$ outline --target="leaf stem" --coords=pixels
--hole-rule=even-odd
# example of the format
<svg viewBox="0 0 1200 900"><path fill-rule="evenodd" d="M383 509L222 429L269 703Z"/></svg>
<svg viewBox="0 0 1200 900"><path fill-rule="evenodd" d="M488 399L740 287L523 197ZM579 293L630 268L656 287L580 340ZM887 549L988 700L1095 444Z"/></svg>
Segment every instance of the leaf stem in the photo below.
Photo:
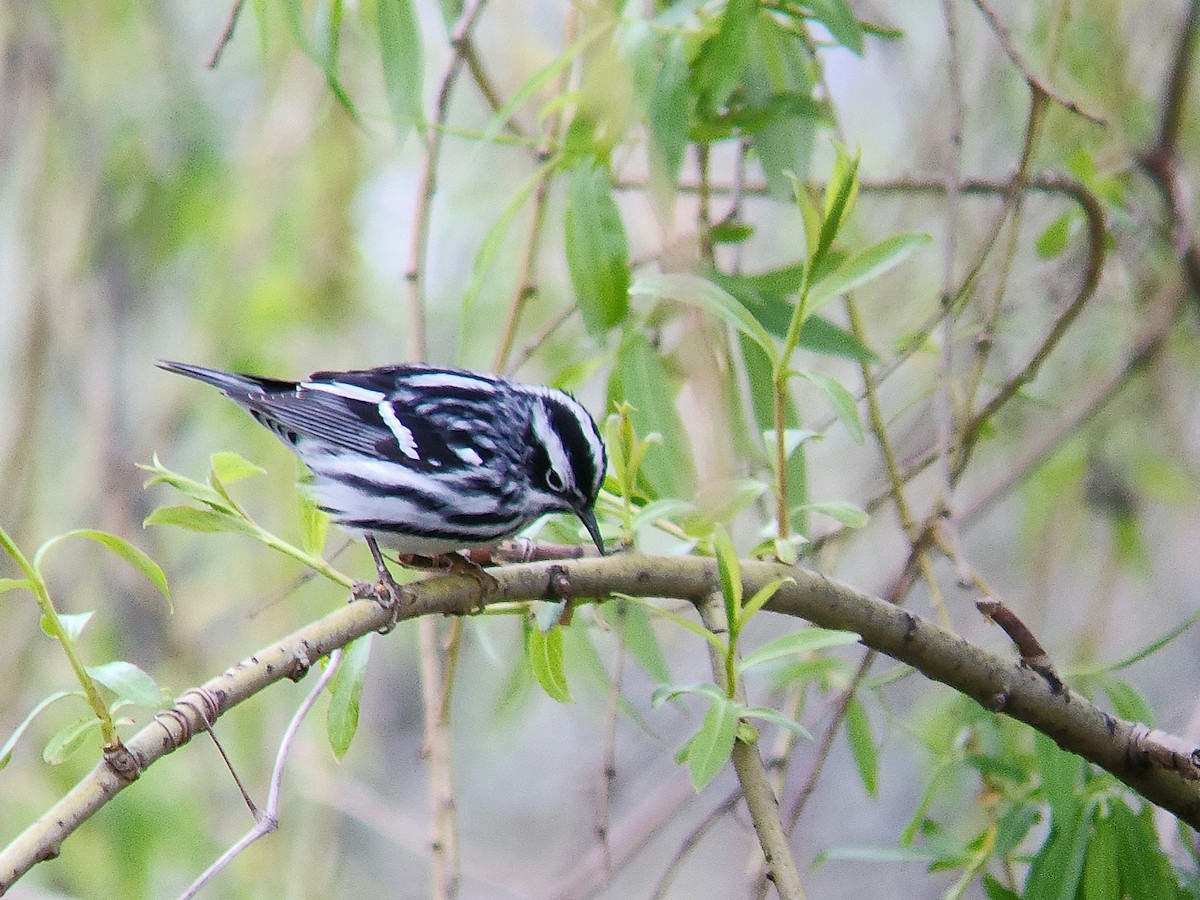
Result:
<svg viewBox="0 0 1200 900"><path fill-rule="evenodd" d="M112 717L94 681L88 673L76 651L75 643L63 627L40 572L25 556L4 529L0 526L0 544L17 563L28 580L33 594L42 612L45 627L60 644L82 689L99 722L105 749L116 748L120 743Z"/></svg>

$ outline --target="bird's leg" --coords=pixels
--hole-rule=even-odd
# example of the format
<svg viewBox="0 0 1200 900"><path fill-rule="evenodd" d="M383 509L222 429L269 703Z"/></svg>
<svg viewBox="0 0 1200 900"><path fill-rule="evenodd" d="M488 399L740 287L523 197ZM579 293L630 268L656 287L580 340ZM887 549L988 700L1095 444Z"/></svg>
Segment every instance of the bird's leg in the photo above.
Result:
<svg viewBox="0 0 1200 900"><path fill-rule="evenodd" d="M374 586L359 582L354 587L353 594L358 599L372 597L388 607L394 607L400 604L402 596L402 588L395 580L387 567L374 536L366 536L366 542L377 568L379 580Z"/></svg>
<svg viewBox="0 0 1200 900"><path fill-rule="evenodd" d="M480 611L499 593L499 582L480 565L463 554L456 552L450 552L431 556L400 554L399 558L402 564L414 568L422 568L445 572L451 575L467 575L478 583L480 591L478 603Z"/></svg>

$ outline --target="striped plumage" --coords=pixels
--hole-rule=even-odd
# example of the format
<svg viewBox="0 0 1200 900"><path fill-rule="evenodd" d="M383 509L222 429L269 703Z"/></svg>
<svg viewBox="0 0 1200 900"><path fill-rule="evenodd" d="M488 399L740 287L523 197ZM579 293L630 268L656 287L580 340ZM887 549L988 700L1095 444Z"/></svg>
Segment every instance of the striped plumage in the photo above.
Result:
<svg viewBox="0 0 1200 900"><path fill-rule="evenodd" d="M405 554L433 555L489 544L514 534L547 512L572 512L581 519L601 553L603 548L593 509L606 469L605 449L593 420L579 402L564 392L459 369L413 364L344 372L317 372L301 383L232 373L177 362L159 361L159 367L212 384L280 438L312 470L314 498L336 523L353 533Z"/></svg>

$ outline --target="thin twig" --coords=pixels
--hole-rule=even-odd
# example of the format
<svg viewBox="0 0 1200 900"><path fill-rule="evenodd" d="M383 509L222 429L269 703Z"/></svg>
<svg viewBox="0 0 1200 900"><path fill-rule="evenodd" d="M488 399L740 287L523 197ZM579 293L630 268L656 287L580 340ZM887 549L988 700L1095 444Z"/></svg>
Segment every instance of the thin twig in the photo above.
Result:
<svg viewBox="0 0 1200 900"><path fill-rule="evenodd" d="M342 651L339 647L330 654L328 663L317 682L294 714L279 746L273 771L265 810L253 810L256 821L255 825L208 868L180 895L179 900L190 900L217 874L253 843L278 829L279 799L284 766L289 752L302 722L333 676L342 657Z"/></svg>
<svg viewBox="0 0 1200 900"><path fill-rule="evenodd" d="M991 8L987 0L974 0L975 4L987 20L1005 53L1021 73L1022 77L1034 93L1043 95L1069 111L1095 124L1102 126L1107 124L1103 118L1082 108L1074 101L1060 94L1043 81L1032 69L1016 48L1010 33Z"/></svg>
<svg viewBox="0 0 1200 900"><path fill-rule="evenodd" d="M235 0L227 18L225 26L217 44L214 48L206 65L209 70L216 68L226 47L232 39L240 14L246 0Z"/></svg>
<svg viewBox="0 0 1200 900"><path fill-rule="evenodd" d="M766 878L774 884L782 900L804 900L805 894L779 813L779 805L756 745L739 739L734 742L732 761L744 799L747 804L764 859ZM710 632L728 637L729 630L722 595L715 591L698 604L701 620ZM739 681L730 689L731 671L727 667L727 659L713 647L708 645L715 682L744 702L745 698L744 686Z"/></svg>
<svg viewBox="0 0 1200 900"><path fill-rule="evenodd" d="M426 151L423 161L417 203L413 216L412 235L406 269L408 320L408 357L415 361L423 359L426 351L426 319L424 305L424 272L432 215L433 200L436 190L436 175L443 138L442 128L447 120L452 89L464 63L463 48L485 5L486 0L468 0L451 34L451 52L440 80Z"/></svg>

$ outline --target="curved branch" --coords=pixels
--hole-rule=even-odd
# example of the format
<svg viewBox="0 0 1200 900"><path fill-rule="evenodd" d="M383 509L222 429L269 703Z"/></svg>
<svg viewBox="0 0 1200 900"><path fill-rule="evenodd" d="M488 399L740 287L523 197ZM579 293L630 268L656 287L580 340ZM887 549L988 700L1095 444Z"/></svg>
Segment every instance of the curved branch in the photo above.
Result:
<svg viewBox="0 0 1200 900"><path fill-rule="evenodd" d="M1145 797L1200 832L1200 786L1155 763L1159 756L1141 726L1111 717L1073 690L1053 693L1039 675L945 631L921 617L812 571L756 561L742 562L744 588L748 595L785 573L794 580L782 586L764 608L780 614L802 618L822 627L855 631L862 642L979 701L985 707L1028 724L1053 738L1060 745L1106 770ZM366 633L389 628L397 621L436 614L467 615L477 609L481 599L479 580L468 575L447 575L405 586L407 601L392 611L372 601L353 602L271 645L194 690L125 743L142 771L204 730L197 695L212 705L204 711L210 721L282 679L301 677L314 662ZM600 598L616 592L645 597L673 597L698 603L719 585L714 559L652 557L634 554L565 562L520 564L491 570L498 584L486 599L489 604L552 597L551 570L566 569L576 598ZM133 780L119 776L104 761L0 853L0 894L38 862L57 856L64 840Z"/></svg>

